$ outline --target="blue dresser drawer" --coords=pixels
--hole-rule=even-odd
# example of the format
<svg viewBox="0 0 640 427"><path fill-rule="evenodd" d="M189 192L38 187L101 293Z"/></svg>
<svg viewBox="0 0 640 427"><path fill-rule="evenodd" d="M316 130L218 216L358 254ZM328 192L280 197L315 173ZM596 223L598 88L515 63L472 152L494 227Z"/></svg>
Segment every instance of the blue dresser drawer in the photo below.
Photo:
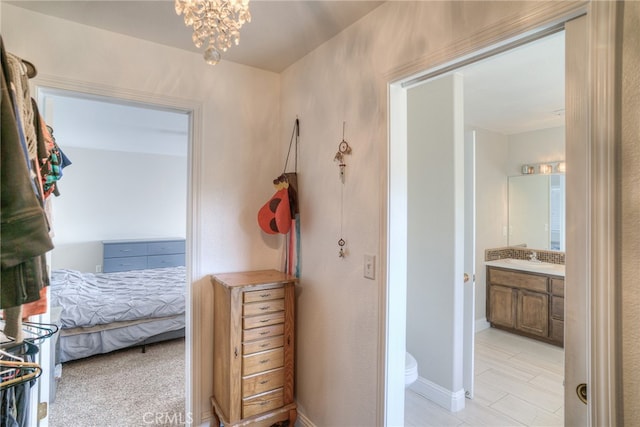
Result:
<svg viewBox="0 0 640 427"><path fill-rule="evenodd" d="M175 267L185 265L185 255L183 252L182 254L162 255L151 255L147 257L147 267L150 268Z"/></svg>
<svg viewBox="0 0 640 427"><path fill-rule="evenodd" d="M147 256L140 256L136 257L130 257L108 258L104 258L103 272L107 273L112 272L116 272L134 270L138 270L147 268Z"/></svg>
<svg viewBox="0 0 640 427"><path fill-rule="evenodd" d="M148 255L174 254L185 254L185 241L183 240L181 241L174 241L152 242L147 244L148 248Z"/></svg>
<svg viewBox="0 0 640 427"><path fill-rule="evenodd" d="M104 244L104 258L127 257L132 257L144 255L147 255L147 243L121 243L117 244Z"/></svg>

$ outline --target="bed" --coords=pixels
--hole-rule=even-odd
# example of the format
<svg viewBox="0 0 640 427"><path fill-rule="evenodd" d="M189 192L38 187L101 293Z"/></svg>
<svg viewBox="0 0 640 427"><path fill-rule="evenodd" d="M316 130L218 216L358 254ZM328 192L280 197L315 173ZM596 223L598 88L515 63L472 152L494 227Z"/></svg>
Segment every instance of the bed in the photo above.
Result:
<svg viewBox="0 0 640 427"><path fill-rule="evenodd" d="M87 273L69 269L52 270L50 288L51 306L59 308L60 315L59 324L60 328L58 356L61 363L133 346L143 345L184 336L185 318L186 270L184 264L184 254L152 254L160 242L166 247L165 241L141 242L128 241L124 243L105 243L104 273ZM159 258L169 259L171 262L158 262ZM113 248L120 248L120 257ZM167 264L172 266L162 267Z"/></svg>

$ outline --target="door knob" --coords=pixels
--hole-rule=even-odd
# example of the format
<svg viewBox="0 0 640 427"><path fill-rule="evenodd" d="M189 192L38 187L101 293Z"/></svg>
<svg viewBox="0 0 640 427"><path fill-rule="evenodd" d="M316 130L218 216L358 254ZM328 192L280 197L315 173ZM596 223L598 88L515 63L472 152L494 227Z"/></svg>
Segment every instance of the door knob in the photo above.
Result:
<svg viewBox="0 0 640 427"><path fill-rule="evenodd" d="M468 273L465 272L464 275L464 283L467 283L468 282L470 278Z"/></svg>

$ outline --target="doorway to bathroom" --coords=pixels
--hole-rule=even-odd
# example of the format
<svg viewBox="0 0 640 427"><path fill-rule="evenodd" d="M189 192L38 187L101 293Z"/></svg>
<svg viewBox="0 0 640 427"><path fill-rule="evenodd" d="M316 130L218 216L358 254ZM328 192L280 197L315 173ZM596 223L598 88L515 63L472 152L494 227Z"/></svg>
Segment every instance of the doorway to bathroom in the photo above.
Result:
<svg viewBox="0 0 640 427"><path fill-rule="evenodd" d="M389 245L389 283L407 283L405 292L389 291L389 310L405 302L404 324L400 328L388 327L397 334L405 333L406 340L393 338L393 343L413 354L417 361L421 378L426 373L427 381L418 384L424 395L453 412L464 408L464 394L473 395L473 368L465 370L465 360L473 362L473 339L475 332L486 328L484 274L484 250L516 243L509 241L508 198L508 175L520 174L522 164L564 161L564 137L576 132L564 129L565 67L565 48L583 28L571 29L572 35L565 40L565 26L559 26L546 33L490 58L456 67L391 87L391 121ZM521 104L530 98L543 97L555 91L559 98L555 106L542 109L547 117L526 128L517 129L516 120L512 120L513 130L501 131L496 122L485 126L480 119L466 121L465 116L474 117L467 109L466 97L497 98L496 93L516 91L509 83L520 75L530 84L544 75L532 65L554 62L548 45L537 58L528 50L545 43L554 43L559 47L555 56L561 59L555 70L560 87L550 83L527 95L520 94L513 102L501 100L499 113L506 118L522 109ZM477 223L475 272L466 272L463 267L464 227L463 205L470 199L464 190L464 128L475 132L477 207L474 217ZM519 62L525 69L501 76L497 86L486 84L467 88L467 77L471 84L478 67L493 60L501 61L518 52L526 52ZM477 278L474 305L477 315L465 318L465 285L462 279L465 272ZM444 123L453 128L448 135L434 136L433 129ZM394 136L408 143L402 147L393 146ZM430 123L426 121L445 110L448 120L440 116ZM449 96L446 102L434 95L439 91ZM390 350L387 363L389 373L394 359ZM488 105L479 112L486 116L493 108ZM493 73L508 69L503 62ZM401 218L402 206L406 206L407 219ZM440 141L458 141L446 147ZM574 202L582 198L585 194L574 194ZM552 141L561 142L560 148L551 145ZM430 128L429 133L420 130L420 126ZM411 120L420 124L412 129ZM585 149L577 146L572 153ZM556 400L563 402L562 393ZM583 263L577 269L585 270ZM428 92L420 97L419 91ZM406 243L406 250L400 248Z"/></svg>

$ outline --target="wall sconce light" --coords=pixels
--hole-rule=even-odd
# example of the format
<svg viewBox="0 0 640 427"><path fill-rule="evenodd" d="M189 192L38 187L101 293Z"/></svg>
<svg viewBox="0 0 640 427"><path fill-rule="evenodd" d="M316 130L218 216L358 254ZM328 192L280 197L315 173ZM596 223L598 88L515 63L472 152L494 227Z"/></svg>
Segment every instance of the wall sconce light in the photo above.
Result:
<svg viewBox="0 0 640 427"><path fill-rule="evenodd" d="M545 174L558 173L563 174L566 170L566 163L563 161L554 161L556 162L551 162L532 164L526 164L521 167L521 172L523 175L536 174Z"/></svg>

